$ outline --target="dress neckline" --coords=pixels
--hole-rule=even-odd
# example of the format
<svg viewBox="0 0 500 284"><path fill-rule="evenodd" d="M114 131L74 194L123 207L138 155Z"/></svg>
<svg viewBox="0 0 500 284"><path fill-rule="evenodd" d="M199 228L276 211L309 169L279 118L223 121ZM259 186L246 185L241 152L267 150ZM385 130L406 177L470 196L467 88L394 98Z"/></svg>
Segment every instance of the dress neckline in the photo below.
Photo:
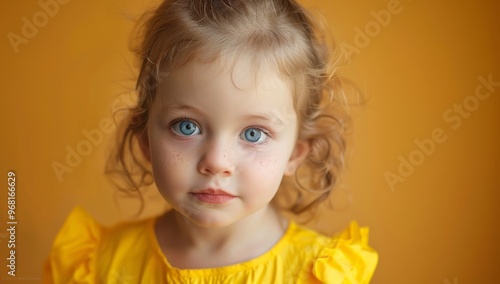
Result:
<svg viewBox="0 0 500 284"><path fill-rule="evenodd" d="M258 265L262 265L274 257L279 253L292 237L297 226L293 220L289 220L287 228L279 240L266 252L258 256L243 262L229 265L211 268L203 268L183 269L172 266L163 252L159 244L155 231L155 226L159 218L159 217L151 219L148 225L148 234L155 252L163 261L167 268L168 273L187 276L194 273L198 276L202 275L204 276L222 274L226 274L240 272L244 269L249 269Z"/></svg>

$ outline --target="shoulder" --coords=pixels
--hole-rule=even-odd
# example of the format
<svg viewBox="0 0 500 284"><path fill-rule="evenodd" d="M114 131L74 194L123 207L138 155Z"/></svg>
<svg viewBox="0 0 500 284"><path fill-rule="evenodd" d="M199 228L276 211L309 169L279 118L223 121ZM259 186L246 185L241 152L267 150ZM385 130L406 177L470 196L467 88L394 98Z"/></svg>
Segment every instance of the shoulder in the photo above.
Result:
<svg viewBox="0 0 500 284"><path fill-rule="evenodd" d="M106 228L101 228L101 238L99 247L99 251L103 253L107 252L118 253L121 251L127 251L129 254L138 250L138 248L143 249L145 245L150 245L152 236L154 232L154 218L148 219L118 224L112 227Z"/></svg>
<svg viewBox="0 0 500 284"><path fill-rule="evenodd" d="M135 257L148 251L146 247L151 245L150 239L155 219L149 219L141 221L121 224L109 228L100 225L87 213L77 206L69 215L57 235L44 268L44 277L46 281L57 283L94 283L99 271L107 271L110 265L118 265L123 262L124 256Z"/></svg>
<svg viewBox="0 0 500 284"><path fill-rule="evenodd" d="M312 283L316 282L323 283L368 283L372 277L378 261L378 254L368 245L369 229L365 227L359 227L356 222L352 222L349 226L339 234L329 237L300 226L296 226L297 233L295 238L295 243L305 251L310 251L311 257L308 264L305 267L305 273L302 279L308 279L303 283Z"/></svg>

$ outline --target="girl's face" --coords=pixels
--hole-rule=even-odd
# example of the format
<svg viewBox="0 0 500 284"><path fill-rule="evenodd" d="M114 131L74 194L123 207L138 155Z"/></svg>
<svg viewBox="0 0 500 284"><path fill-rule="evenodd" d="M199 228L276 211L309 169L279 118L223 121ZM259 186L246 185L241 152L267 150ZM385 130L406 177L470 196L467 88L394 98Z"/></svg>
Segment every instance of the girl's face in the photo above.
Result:
<svg viewBox="0 0 500 284"><path fill-rule="evenodd" d="M196 63L172 73L161 81L148 121L148 142L144 138L142 147L151 163L157 187L168 203L192 222L202 227L224 227L266 208L276 193L284 174L291 174L308 153L308 145L304 142L297 142L297 119L293 104L291 89L274 71L261 68L256 72L248 62L241 59L232 68L226 68L219 62L205 64Z"/></svg>

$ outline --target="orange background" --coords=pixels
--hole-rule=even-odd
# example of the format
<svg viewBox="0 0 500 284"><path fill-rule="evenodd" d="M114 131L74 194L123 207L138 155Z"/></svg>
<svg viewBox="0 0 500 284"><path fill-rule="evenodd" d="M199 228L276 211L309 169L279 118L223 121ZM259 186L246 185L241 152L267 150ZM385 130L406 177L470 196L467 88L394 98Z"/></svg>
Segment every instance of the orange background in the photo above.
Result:
<svg viewBox="0 0 500 284"><path fill-rule="evenodd" d="M353 108L354 131L350 138L350 164L343 182L332 196L333 211L324 210L311 226L327 233L334 233L347 225L349 220L354 219L371 228L371 245L380 252L380 263L372 283L500 283L500 274L496 271L500 262L498 210L495 206L500 195L499 162L500 86L494 87L489 98L478 100L473 99L480 75L500 83L500 35L499 4L492 0L468 1L446 1L402 0L389 21L377 23L375 14L399 1L380 0L372 1L304 1L305 5L324 14L338 43L348 44L357 49L341 72L359 85L367 100L365 104ZM12 1L0 8L1 62L1 136L0 161L2 178L7 182L7 172L12 169L16 174L17 212L17 278L39 283L42 262L58 229L71 209L79 203L100 221L108 224L131 215L129 208L136 205L133 200L125 200L126 206L115 207L113 189L102 173L113 135L97 129L111 119L112 105L125 106L133 84L136 63L128 51L129 35L133 24L128 18L135 18L153 2L125 0L73 1L63 5L44 21L38 1ZM6 220L7 188L5 184L0 190L0 282L5 283L7 248ZM24 43L18 44L18 54L9 40L9 33L22 35L23 17L33 22L33 15L38 15L39 28ZM58 179L52 165L55 161L64 165L69 151L78 147L88 152ZM388 171L398 175L401 158L414 166L401 166L404 175L391 187L384 176ZM148 215L159 211L161 202L153 193L148 195ZM433 131L439 131L447 140L431 142ZM454 109L454 104L466 104L462 117ZM414 140L426 141L426 153L421 151ZM84 131L103 134L90 141Z"/></svg>

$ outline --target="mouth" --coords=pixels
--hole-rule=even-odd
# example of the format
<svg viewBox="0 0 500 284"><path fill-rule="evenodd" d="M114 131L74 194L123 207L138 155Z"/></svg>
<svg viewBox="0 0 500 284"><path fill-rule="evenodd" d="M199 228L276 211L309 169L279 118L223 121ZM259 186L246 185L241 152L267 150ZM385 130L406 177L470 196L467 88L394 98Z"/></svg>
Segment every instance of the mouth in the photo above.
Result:
<svg viewBox="0 0 500 284"><path fill-rule="evenodd" d="M219 189L205 189L198 191L188 193L193 196L199 200L200 201L205 203L216 204L222 204L230 201L238 197Z"/></svg>

